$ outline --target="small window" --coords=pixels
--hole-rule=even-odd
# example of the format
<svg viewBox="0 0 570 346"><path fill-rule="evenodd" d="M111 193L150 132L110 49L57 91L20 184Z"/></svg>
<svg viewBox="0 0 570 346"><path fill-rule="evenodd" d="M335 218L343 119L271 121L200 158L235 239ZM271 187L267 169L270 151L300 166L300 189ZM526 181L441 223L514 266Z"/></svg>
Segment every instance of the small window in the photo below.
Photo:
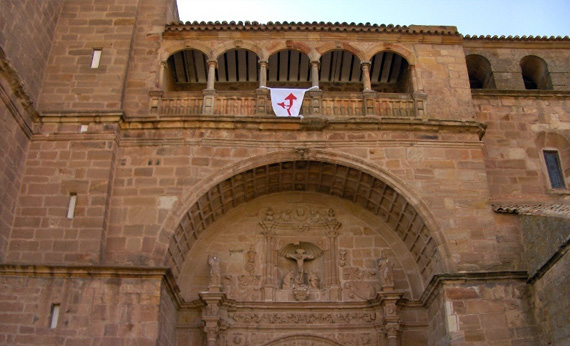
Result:
<svg viewBox="0 0 570 346"><path fill-rule="evenodd" d="M67 217L69 219L73 219L74 217L77 200L77 194L75 193L71 193L70 196L68 208Z"/></svg>
<svg viewBox="0 0 570 346"><path fill-rule="evenodd" d="M563 175L559 156L558 151L554 150L543 150L546 165L552 188L555 189L562 189L566 188Z"/></svg>
<svg viewBox="0 0 570 346"><path fill-rule="evenodd" d="M57 326L59 317L60 309L60 304L52 304L51 309L51 310L50 328L54 330Z"/></svg>
<svg viewBox="0 0 570 346"><path fill-rule="evenodd" d="M94 69L98 68L100 64L100 61L102 53L102 49L93 49L93 52L91 64L91 68Z"/></svg>

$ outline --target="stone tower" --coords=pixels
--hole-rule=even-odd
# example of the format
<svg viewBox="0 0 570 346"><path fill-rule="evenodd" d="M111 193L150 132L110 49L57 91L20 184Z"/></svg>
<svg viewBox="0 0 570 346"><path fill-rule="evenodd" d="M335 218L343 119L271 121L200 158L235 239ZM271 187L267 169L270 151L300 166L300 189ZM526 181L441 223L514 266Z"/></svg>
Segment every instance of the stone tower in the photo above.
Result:
<svg viewBox="0 0 570 346"><path fill-rule="evenodd" d="M179 22L175 0L6 0L0 4L0 185L0 345L358 345L565 345L570 343L568 238L570 234L570 38L566 37L468 37L449 26L405 26L333 23ZM291 108L296 101L303 117L275 117L276 107ZM272 91L292 88L289 98L280 99Z"/></svg>

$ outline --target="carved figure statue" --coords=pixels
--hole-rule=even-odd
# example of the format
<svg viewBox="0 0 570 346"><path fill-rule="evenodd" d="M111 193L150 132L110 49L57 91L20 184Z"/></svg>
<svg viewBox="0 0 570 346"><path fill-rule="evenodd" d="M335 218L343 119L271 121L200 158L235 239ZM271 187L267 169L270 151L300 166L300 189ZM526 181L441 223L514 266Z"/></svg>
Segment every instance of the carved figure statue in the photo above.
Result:
<svg viewBox="0 0 570 346"><path fill-rule="evenodd" d="M265 217L265 221L273 222L272 221L274 220L274 212L272 208L271 207L267 209Z"/></svg>
<svg viewBox="0 0 570 346"><path fill-rule="evenodd" d="M311 288L319 289L319 278L314 272L310 272L308 276L309 286Z"/></svg>
<svg viewBox="0 0 570 346"><path fill-rule="evenodd" d="M298 273L295 277L295 287L299 287L304 286L304 276L302 272L300 273Z"/></svg>
<svg viewBox="0 0 570 346"><path fill-rule="evenodd" d="M382 288L394 288L393 271L393 263L385 253L378 262L378 266Z"/></svg>
<svg viewBox="0 0 570 346"><path fill-rule="evenodd" d="M304 249L300 248L297 248L295 254L287 254L286 258L290 258L296 260L298 272L301 274L305 271L303 266L305 261L311 260L314 259L314 255L306 254Z"/></svg>
<svg viewBox="0 0 570 346"><path fill-rule="evenodd" d="M221 284L220 264L220 260L217 256L210 255L208 261L208 263L210 267L210 277L209 286L220 286Z"/></svg>
<svg viewBox="0 0 570 346"><path fill-rule="evenodd" d="M254 249L253 245L251 245L249 250L246 254L246 260L245 269L247 273L254 274L255 272L255 267L256 253Z"/></svg>
<svg viewBox="0 0 570 346"><path fill-rule="evenodd" d="M293 272L290 271L284 276L283 281L282 287L283 289L287 289L292 288L293 282Z"/></svg>

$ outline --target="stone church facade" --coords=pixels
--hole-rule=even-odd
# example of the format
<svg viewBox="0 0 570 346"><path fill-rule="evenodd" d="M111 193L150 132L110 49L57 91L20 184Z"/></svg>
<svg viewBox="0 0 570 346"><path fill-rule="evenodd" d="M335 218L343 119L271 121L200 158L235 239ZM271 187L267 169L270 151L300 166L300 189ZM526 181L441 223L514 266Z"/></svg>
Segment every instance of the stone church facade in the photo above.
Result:
<svg viewBox="0 0 570 346"><path fill-rule="evenodd" d="M569 37L469 37L450 26L405 26L335 23L181 23L174 0L5 0L0 5L0 345L244 345L282 346L561 345L570 345L570 256L567 252L570 236L570 43ZM307 88L301 109L302 117L274 117L269 88Z"/></svg>

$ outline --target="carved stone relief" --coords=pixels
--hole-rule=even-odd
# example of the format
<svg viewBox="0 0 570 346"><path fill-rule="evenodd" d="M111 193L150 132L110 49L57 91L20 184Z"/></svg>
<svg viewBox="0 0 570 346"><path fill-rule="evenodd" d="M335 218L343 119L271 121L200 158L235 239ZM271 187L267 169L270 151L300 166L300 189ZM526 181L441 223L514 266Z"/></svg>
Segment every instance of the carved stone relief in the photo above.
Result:
<svg viewBox="0 0 570 346"><path fill-rule="evenodd" d="M368 270L363 270L357 267L344 267L342 270L344 283L343 284L343 300L351 301L366 300L373 299L381 289L378 281L376 272Z"/></svg>
<svg viewBox="0 0 570 346"><path fill-rule="evenodd" d="M246 324L268 324L272 325L281 324L355 324L368 324L376 321L376 314L373 312L282 312L265 313L249 312L237 312L229 315L234 321Z"/></svg>
<svg viewBox="0 0 570 346"><path fill-rule="evenodd" d="M224 291L230 299L246 301L256 301L261 300L261 275L248 275L244 274L238 275L226 274L224 277Z"/></svg>

